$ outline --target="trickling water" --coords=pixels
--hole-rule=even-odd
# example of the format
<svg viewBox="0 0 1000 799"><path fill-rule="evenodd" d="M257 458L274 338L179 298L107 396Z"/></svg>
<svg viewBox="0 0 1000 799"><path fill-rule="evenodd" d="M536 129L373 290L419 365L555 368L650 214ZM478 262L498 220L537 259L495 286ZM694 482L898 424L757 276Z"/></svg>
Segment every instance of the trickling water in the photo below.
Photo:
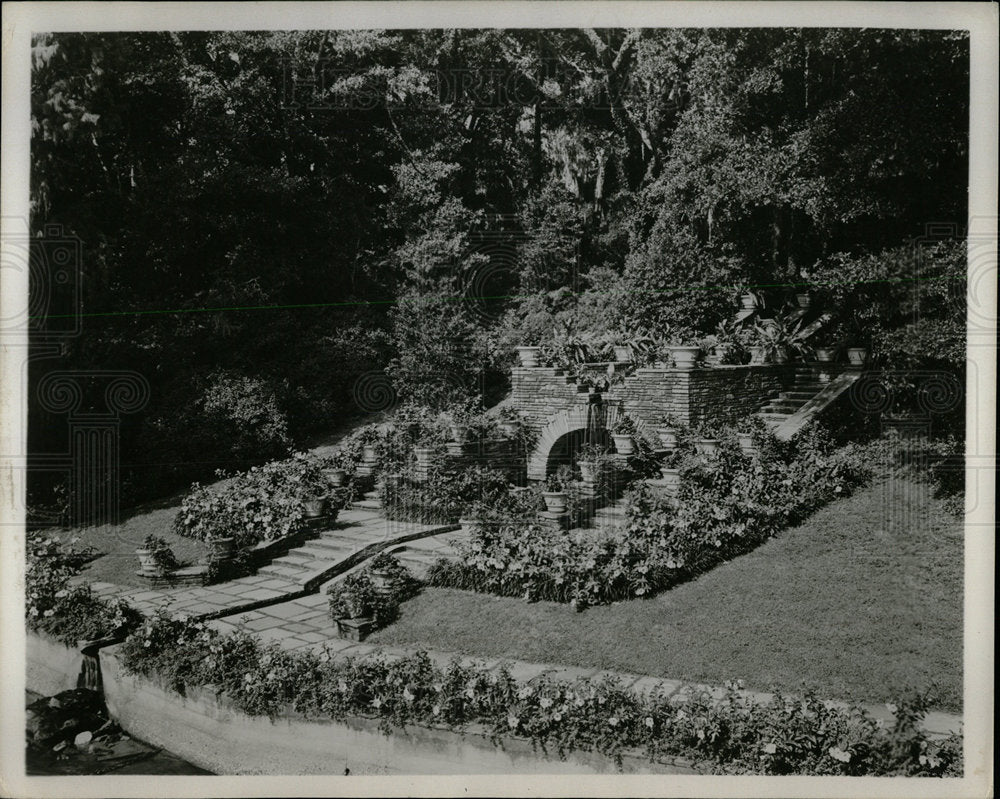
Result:
<svg viewBox="0 0 1000 799"><path fill-rule="evenodd" d="M98 691L102 691L102 685L99 661L95 653L89 653L84 650L81 671L78 677L77 683L77 687Z"/></svg>

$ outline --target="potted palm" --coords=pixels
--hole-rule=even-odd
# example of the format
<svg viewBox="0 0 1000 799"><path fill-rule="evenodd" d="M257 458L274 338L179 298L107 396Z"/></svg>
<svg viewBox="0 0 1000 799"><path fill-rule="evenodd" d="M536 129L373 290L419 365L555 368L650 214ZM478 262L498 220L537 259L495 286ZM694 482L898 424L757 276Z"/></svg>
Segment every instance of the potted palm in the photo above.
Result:
<svg viewBox="0 0 1000 799"><path fill-rule="evenodd" d="M629 417L621 413L613 423L610 430L614 443L616 451L621 455L628 456L635 453L636 446L635 441L636 427L633 421Z"/></svg>

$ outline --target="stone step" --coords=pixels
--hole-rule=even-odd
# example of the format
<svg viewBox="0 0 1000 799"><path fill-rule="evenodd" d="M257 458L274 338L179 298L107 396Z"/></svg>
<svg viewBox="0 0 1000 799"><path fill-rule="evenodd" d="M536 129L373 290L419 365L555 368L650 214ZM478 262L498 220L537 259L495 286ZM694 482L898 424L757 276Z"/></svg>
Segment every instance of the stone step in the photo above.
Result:
<svg viewBox="0 0 1000 799"><path fill-rule="evenodd" d="M791 414L800 409L805 403L783 402L772 402L760 409L762 412L773 413Z"/></svg>
<svg viewBox="0 0 1000 799"><path fill-rule="evenodd" d="M779 392L778 399L803 399L807 400L812 398L820 390L802 389L797 388L792 390Z"/></svg>
<svg viewBox="0 0 1000 799"><path fill-rule="evenodd" d="M789 414L761 412L757 414L757 415L767 421L781 422L787 419L791 415Z"/></svg>
<svg viewBox="0 0 1000 799"><path fill-rule="evenodd" d="M296 550L296 554L309 557L315 559L319 559L335 561L344 559L354 553L357 549L343 543L337 543L331 540L326 542L322 541L315 541L306 546Z"/></svg>
<svg viewBox="0 0 1000 799"><path fill-rule="evenodd" d="M275 561L267 566L260 568L257 573L274 575L291 580L297 583L303 581L304 578L309 576L310 571L304 567L278 561Z"/></svg>
<svg viewBox="0 0 1000 799"><path fill-rule="evenodd" d="M352 503L351 507L357 509L381 509L381 504L376 500L363 499Z"/></svg>

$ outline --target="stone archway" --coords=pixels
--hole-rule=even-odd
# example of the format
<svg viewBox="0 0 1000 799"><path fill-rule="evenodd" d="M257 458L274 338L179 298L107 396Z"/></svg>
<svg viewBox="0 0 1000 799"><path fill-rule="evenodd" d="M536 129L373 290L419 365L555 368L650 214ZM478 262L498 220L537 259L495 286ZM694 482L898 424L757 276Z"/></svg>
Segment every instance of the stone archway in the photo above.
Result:
<svg viewBox="0 0 1000 799"><path fill-rule="evenodd" d="M528 457L527 468L528 480L541 481L547 477L550 461L554 450L565 444L567 438L575 435L584 436L596 430L605 432L611 428L622 412L617 405L595 403L560 411L553 415L541 429L536 445ZM638 434L655 445L656 437L644 422L633 415L628 414L635 422Z"/></svg>

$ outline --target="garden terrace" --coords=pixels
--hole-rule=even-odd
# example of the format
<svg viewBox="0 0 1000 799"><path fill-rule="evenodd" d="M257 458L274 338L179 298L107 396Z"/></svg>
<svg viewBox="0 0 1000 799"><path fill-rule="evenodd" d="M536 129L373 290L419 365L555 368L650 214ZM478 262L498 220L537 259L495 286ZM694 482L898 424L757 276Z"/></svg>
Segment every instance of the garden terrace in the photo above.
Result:
<svg viewBox="0 0 1000 799"><path fill-rule="evenodd" d="M760 412L775 397L802 393L800 400L809 406L779 432L786 438L839 398L860 376L862 370L841 365L753 364L749 365L725 365L684 370L670 367L641 367L600 393L555 367L518 367L512 368L510 404L521 413L527 425L538 434L538 443L528 459L528 479L541 480L550 472L568 436L591 434L608 429L623 412L635 421L638 434L655 445L659 418L670 413L689 427L705 423L738 423ZM588 364L595 374L605 372L607 363ZM836 382L832 390L818 390L817 381Z"/></svg>

